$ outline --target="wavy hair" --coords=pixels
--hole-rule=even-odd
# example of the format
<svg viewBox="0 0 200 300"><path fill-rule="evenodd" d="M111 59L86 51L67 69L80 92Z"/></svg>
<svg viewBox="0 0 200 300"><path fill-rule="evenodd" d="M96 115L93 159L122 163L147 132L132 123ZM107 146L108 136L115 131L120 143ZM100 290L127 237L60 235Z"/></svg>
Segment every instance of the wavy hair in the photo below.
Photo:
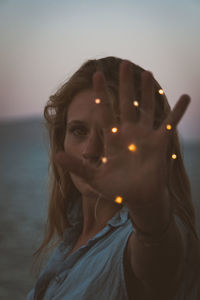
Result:
<svg viewBox="0 0 200 300"><path fill-rule="evenodd" d="M73 74L65 84L61 86L55 94L51 95L44 109L44 116L49 136L50 145L49 152L49 183L50 191L48 209L48 215L45 229L44 238L40 246L34 254L34 266L40 264L39 271L42 262L48 251L57 245L62 240L64 231L71 225L67 217L70 202L75 200L80 194L73 184L68 172L64 172L55 161L55 154L59 151L64 149L64 140L66 128L66 119L68 108L75 95L79 92L88 89L92 89L92 76L97 71L102 71L105 77L109 94L114 99L113 106L116 115L119 115L119 101L118 97L119 77L119 67L122 59L110 56L105 58L88 60ZM197 232L194 207L192 201L190 183L185 169L180 145L177 130L174 130L171 136L168 153L176 153L178 158L174 161L168 157L168 180L167 184L172 201L175 214L179 216L182 221L190 231L194 241L199 241ZM156 92L156 102L154 120L154 129L159 127L171 110L166 97ZM141 73L145 70L137 65L132 63L134 72L133 84L135 87L136 95L139 102L141 98ZM162 88L155 79L156 91Z"/></svg>

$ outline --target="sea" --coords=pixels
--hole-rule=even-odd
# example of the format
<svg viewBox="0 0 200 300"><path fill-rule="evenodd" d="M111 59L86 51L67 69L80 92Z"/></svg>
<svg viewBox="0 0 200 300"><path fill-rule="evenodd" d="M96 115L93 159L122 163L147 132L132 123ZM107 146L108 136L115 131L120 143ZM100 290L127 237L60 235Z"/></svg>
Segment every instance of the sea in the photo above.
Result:
<svg viewBox="0 0 200 300"><path fill-rule="evenodd" d="M48 155L49 147L48 136L44 121L40 118L29 119L10 121L1 121L0 124L0 299L5 300L20 300L25 299L27 294L33 287L35 279L31 271L32 257L33 253L40 244L44 230L44 223L47 213L48 189ZM194 141L190 142L180 139L186 168L191 184L193 200L193 204L195 208L197 223L197 230L200 236L200 141Z"/></svg>

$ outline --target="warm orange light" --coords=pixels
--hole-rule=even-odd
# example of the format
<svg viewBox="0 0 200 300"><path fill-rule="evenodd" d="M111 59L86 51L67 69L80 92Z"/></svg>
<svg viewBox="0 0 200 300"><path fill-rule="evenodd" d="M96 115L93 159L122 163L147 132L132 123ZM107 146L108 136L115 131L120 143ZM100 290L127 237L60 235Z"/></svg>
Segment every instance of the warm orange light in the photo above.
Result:
<svg viewBox="0 0 200 300"><path fill-rule="evenodd" d="M112 130L113 133L115 133L119 130L118 129L117 127L113 127Z"/></svg>
<svg viewBox="0 0 200 300"><path fill-rule="evenodd" d="M103 163L106 163L107 162L107 158L106 157L102 157L102 159L101 159Z"/></svg>
<svg viewBox="0 0 200 300"><path fill-rule="evenodd" d="M133 104L136 108L137 107L139 106L139 102L135 100L134 102L133 100Z"/></svg>
<svg viewBox="0 0 200 300"><path fill-rule="evenodd" d="M121 204L123 200L124 199L120 196L118 196L115 198L115 202L119 204Z"/></svg>
<svg viewBox="0 0 200 300"><path fill-rule="evenodd" d="M132 152L136 151L136 146L134 144L130 144L128 147L129 151L133 151Z"/></svg>
<svg viewBox="0 0 200 300"><path fill-rule="evenodd" d="M164 94L164 91L161 89L160 90L159 88L158 93L162 95Z"/></svg>
<svg viewBox="0 0 200 300"><path fill-rule="evenodd" d="M95 101L96 104L100 104L101 102L102 101L98 98L96 98Z"/></svg>
<svg viewBox="0 0 200 300"><path fill-rule="evenodd" d="M176 154L172 154L172 159L176 159L177 157L177 155Z"/></svg>
<svg viewBox="0 0 200 300"><path fill-rule="evenodd" d="M167 124L166 127L167 130L171 130L172 128L171 124Z"/></svg>

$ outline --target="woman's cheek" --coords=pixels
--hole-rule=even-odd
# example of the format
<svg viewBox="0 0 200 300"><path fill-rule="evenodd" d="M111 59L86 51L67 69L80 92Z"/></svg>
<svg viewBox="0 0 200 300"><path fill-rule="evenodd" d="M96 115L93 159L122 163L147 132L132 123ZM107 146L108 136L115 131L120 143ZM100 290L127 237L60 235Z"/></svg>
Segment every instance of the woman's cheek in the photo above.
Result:
<svg viewBox="0 0 200 300"><path fill-rule="evenodd" d="M82 148L84 148L84 147L83 143L78 142L78 141L69 135L68 134L65 138L64 143L64 148L65 152L70 153L68 154L73 154L73 156L76 156L78 158L82 158Z"/></svg>

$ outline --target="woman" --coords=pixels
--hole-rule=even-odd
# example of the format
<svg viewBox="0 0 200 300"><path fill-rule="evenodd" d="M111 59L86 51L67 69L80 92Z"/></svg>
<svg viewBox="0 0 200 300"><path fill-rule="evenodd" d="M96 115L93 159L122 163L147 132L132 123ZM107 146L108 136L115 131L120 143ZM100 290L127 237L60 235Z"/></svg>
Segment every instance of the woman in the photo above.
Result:
<svg viewBox="0 0 200 300"><path fill-rule="evenodd" d="M188 106L190 99L188 95L181 95L172 112L163 91L150 72L146 71L129 61L113 57L108 57L100 59L88 61L51 97L45 108L44 113L50 137L51 191L46 235L42 244L35 254L36 258L47 249L54 239L59 245L38 278L35 286L26 299L134 299L141 300L154 299L197 300L199 296L200 275L199 241L195 226L195 213L191 199L190 186L181 155L176 128Z"/></svg>

